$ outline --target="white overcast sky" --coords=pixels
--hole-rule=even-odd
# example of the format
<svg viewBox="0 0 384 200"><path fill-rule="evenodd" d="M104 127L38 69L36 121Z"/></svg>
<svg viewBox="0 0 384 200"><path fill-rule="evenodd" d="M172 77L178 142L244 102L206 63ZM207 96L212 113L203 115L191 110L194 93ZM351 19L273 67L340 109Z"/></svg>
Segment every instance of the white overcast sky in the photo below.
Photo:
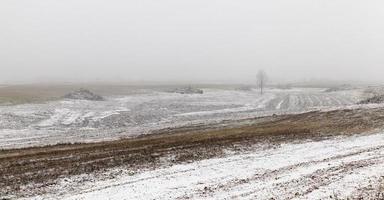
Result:
<svg viewBox="0 0 384 200"><path fill-rule="evenodd" d="M300 80L307 78L320 78L350 80L384 81L384 0L378 0L142 0L0 0L0 82L57 80L84 81L102 80L113 81L122 80L171 81L252 80L258 69L264 69L273 79Z"/></svg>

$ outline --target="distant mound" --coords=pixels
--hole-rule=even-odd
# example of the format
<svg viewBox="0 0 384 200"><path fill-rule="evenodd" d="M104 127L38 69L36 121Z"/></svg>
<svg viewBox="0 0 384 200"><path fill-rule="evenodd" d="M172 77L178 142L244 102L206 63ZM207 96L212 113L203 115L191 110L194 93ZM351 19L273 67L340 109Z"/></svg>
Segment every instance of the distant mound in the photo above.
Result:
<svg viewBox="0 0 384 200"><path fill-rule="evenodd" d="M90 91L86 89L80 89L76 91L74 91L65 95L64 98L69 99L84 100L97 101L101 101L105 100L102 96L95 94Z"/></svg>
<svg viewBox="0 0 384 200"><path fill-rule="evenodd" d="M335 92L347 90L351 89L353 88L349 85L347 84L343 84L345 85L331 87L323 91L328 93L331 92Z"/></svg>
<svg viewBox="0 0 384 200"><path fill-rule="evenodd" d="M365 100L360 101L358 104L375 104L384 103L384 95L379 95L377 96L376 96L369 98Z"/></svg>
<svg viewBox="0 0 384 200"><path fill-rule="evenodd" d="M169 91L169 92L173 93L186 94L203 94L204 92L203 90L196 88L194 88L190 86L187 87L177 88L173 90Z"/></svg>
<svg viewBox="0 0 384 200"><path fill-rule="evenodd" d="M278 84L280 85L276 85L275 88L283 90L287 90L292 89L292 86L289 84Z"/></svg>
<svg viewBox="0 0 384 200"><path fill-rule="evenodd" d="M241 86L234 89L236 90L239 91L251 91L252 89L252 87L247 85L243 85L245 86Z"/></svg>
<svg viewBox="0 0 384 200"><path fill-rule="evenodd" d="M344 90L344 88L336 87L332 87L334 88L329 88L323 91L328 93L331 92L336 92Z"/></svg>

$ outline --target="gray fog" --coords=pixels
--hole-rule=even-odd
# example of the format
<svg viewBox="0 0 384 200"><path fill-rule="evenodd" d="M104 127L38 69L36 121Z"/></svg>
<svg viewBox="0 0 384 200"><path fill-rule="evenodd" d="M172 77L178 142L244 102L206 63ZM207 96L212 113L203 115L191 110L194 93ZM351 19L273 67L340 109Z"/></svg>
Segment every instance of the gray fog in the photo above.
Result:
<svg viewBox="0 0 384 200"><path fill-rule="evenodd" d="M272 80L280 81L316 79L373 81L384 80L384 1L380 0L262 0L189 0L110 0L0 0L0 82L73 81L197 81L207 82L212 81L246 82L254 79L259 69L264 69Z"/></svg>

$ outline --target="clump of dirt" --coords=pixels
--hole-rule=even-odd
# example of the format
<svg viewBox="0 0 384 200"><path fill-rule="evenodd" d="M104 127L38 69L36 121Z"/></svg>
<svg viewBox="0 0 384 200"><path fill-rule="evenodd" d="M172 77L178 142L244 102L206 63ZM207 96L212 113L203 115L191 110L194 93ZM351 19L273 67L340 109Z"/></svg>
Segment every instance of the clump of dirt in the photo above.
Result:
<svg viewBox="0 0 384 200"><path fill-rule="evenodd" d="M203 94L204 92L203 90L189 86L187 87L177 88L173 90L169 91L172 93L187 94Z"/></svg>
<svg viewBox="0 0 384 200"><path fill-rule="evenodd" d="M349 84L345 84L340 86L331 87L323 91L327 93L332 92L336 92L346 90L352 89L352 86L348 85Z"/></svg>
<svg viewBox="0 0 384 200"><path fill-rule="evenodd" d="M384 103L384 95L379 95L372 97L361 101L357 104L375 104Z"/></svg>
<svg viewBox="0 0 384 200"><path fill-rule="evenodd" d="M96 94L86 89L81 88L81 89L72 92L65 95L64 94L64 98L69 99L85 100L96 101L101 101L106 100L101 96Z"/></svg>

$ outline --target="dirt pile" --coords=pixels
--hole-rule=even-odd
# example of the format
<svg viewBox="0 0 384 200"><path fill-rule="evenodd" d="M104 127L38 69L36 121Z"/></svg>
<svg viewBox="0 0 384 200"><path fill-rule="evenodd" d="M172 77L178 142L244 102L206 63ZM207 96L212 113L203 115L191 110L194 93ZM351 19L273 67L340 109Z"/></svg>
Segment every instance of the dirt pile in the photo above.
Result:
<svg viewBox="0 0 384 200"><path fill-rule="evenodd" d="M83 100L98 101L103 101L104 99L103 97L92 92L86 89L83 89L83 88L76 91L74 91L63 96L65 97L62 98L71 99Z"/></svg>
<svg viewBox="0 0 384 200"><path fill-rule="evenodd" d="M365 100L360 101L358 104L375 104L384 103L384 95L379 95L372 97Z"/></svg>
<svg viewBox="0 0 384 200"><path fill-rule="evenodd" d="M189 86L187 87L177 88L173 90L169 91L172 93L187 94L203 94L204 92L203 90Z"/></svg>
<svg viewBox="0 0 384 200"><path fill-rule="evenodd" d="M278 84L280 85L276 85L275 88L279 89L286 90L292 89L292 85L288 84Z"/></svg>
<svg viewBox="0 0 384 200"><path fill-rule="evenodd" d="M353 89L351 85L345 84L344 85L331 87L323 91L328 93L331 92L335 92L347 90Z"/></svg>
<svg viewBox="0 0 384 200"><path fill-rule="evenodd" d="M251 91L252 89L252 87L247 85L243 85L245 86L240 86L236 88L235 89L235 90L240 91Z"/></svg>

